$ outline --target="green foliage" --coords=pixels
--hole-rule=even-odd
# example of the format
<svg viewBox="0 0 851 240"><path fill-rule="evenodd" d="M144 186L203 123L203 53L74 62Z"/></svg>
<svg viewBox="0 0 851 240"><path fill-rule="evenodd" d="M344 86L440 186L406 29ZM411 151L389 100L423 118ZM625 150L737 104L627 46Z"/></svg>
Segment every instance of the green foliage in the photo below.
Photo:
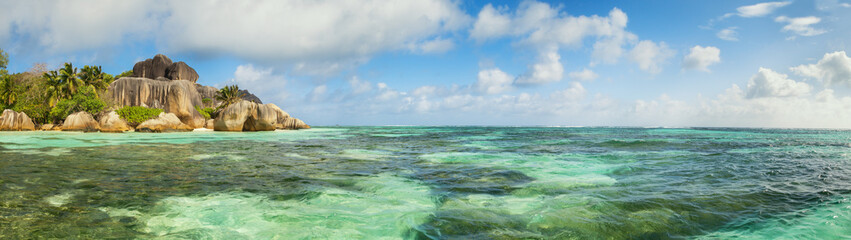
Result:
<svg viewBox="0 0 851 240"><path fill-rule="evenodd" d="M65 63L63 68L60 69L58 73L58 77L62 87L65 92L65 97L75 95L79 89L85 83L78 78L78 69L74 67L71 63Z"/></svg>
<svg viewBox="0 0 851 240"><path fill-rule="evenodd" d="M89 86L93 87L97 90L103 90L107 88L112 80L112 76L108 74L102 72L101 66L91 66L85 65L81 70L78 76L83 86Z"/></svg>
<svg viewBox="0 0 851 240"><path fill-rule="evenodd" d="M208 98L204 98L203 97L202 102L205 106L209 106L212 102L212 99Z"/></svg>
<svg viewBox="0 0 851 240"><path fill-rule="evenodd" d="M42 124L48 123L50 119L51 108L45 104L23 103L19 103L15 105L12 109L17 112L23 112L27 114L35 123Z"/></svg>
<svg viewBox="0 0 851 240"><path fill-rule="evenodd" d="M18 95L15 91L15 81L11 75L0 75L0 101L5 105L10 106L14 104Z"/></svg>
<svg viewBox="0 0 851 240"><path fill-rule="evenodd" d="M217 94L216 99L223 102L219 108L223 108L240 100L241 100L244 95L244 93L239 92L239 87L236 85L229 85L231 86L226 86L219 90Z"/></svg>
<svg viewBox="0 0 851 240"><path fill-rule="evenodd" d="M125 106L115 112L120 116L120 117L132 125L137 125L149 119L157 117L164 110L157 108L150 108L139 106Z"/></svg>
<svg viewBox="0 0 851 240"><path fill-rule="evenodd" d="M120 79L120 78L124 77L128 77L132 75L133 73L132 69L127 71L121 73L121 74L114 76L114 80Z"/></svg>
<svg viewBox="0 0 851 240"><path fill-rule="evenodd" d="M55 121L57 121L65 118L72 113L84 111L94 115L103 110L105 103L96 96L94 89L90 88L82 88L80 91L73 95L71 99L64 99L58 102L51 110L48 116Z"/></svg>
<svg viewBox="0 0 851 240"><path fill-rule="evenodd" d="M198 106L195 106L195 108L204 118L208 120L214 117L215 117L215 111L216 109L208 107L202 108Z"/></svg>
<svg viewBox="0 0 851 240"><path fill-rule="evenodd" d="M1 48L0 50L0 70L2 70L4 74L7 67L9 62L9 57L7 53L5 53Z"/></svg>

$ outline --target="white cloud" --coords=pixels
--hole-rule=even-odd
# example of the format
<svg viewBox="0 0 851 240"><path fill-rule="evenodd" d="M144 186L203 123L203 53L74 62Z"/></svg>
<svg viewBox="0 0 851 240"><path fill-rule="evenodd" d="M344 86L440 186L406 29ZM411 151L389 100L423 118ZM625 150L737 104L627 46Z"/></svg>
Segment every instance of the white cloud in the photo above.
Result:
<svg viewBox="0 0 851 240"><path fill-rule="evenodd" d="M358 77L354 76L348 80L348 82L351 88L352 94L358 95L372 90L372 83L368 81L362 80Z"/></svg>
<svg viewBox="0 0 851 240"><path fill-rule="evenodd" d="M808 84L790 79L789 80L787 75L778 73L766 68L760 68L757 74L754 75L747 84L747 98L783 97L796 97L808 95L812 88Z"/></svg>
<svg viewBox="0 0 851 240"><path fill-rule="evenodd" d="M801 76L814 78L819 80L827 86L842 85L851 87L851 59L847 56L845 51L838 51L831 53L827 53L815 64L802 65L790 68L793 72Z"/></svg>
<svg viewBox="0 0 851 240"><path fill-rule="evenodd" d="M516 45L535 48L541 51L557 51L561 47L578 47L582 45L585 38L596 37L592 57L592 64L603 63L616 63L623 53L623 46L638 38L625 30L628 20L627 15L618 8L613 8L607 16L572 16L549 4L535 1L523 1L513 13L509 12L504 8L496 8L489 4L481 10L470 34L471 38L480 42L485 40L510 36L516 39Z"/></svg>
<svg viewBox="0 0 851 240"><path fill-rule="evenodd" d="M599 75L590 69L585 68L580 71L570 72L567 77L573 80L574 80L590 82L593 81L599 77Z"/></svg>
<svg viewBox="0 0 851 240"><path fill-rule="evenodd" d="M470 25L470 17L461 10L458 2L447 0L420 0L389 2L378 0L336 1L211 1L197 0L175 1L131 1L79 1L10 1L0 8L0 39L10 39L12 32L23 37L15 43L19 45L34 44L30 49L45 49L52 52L70 52L117 45L128 41L155 42L166 52L186 52L207 55L230 55L265 64L293 66L308 74L319 74L347 69L351 65L361 64L377 53L410 49L425 53L445 51L452 48L452 41L445 37Z"/></svg>
<svg viewBox="0 0 851 240"><path fill-rule="evenodd" d="M761 17L770 14L779 8L790 4L791 2L787 1L785 2L768 2L760 3L752 5L738 7L737 10L738 11L737 15L748 18L755 17Z"/></svg>
<svg viewBox="0 0 851 240"><path fill-rule="evenodd" d="M270 68L255 67L255 66L251 64L237 66L233 78L225 82L225 85L235 84L257 96L264 101L282 101L288 97L288 94L285 87L287 82L283 75L275 75L274 69Z"/></svg>
<svg viewBox="0 0 851 240"><path fill-rule="evenodd" d="M528 72L516 79L515 84L542 84L560 81L563 77L564 70L560 60L560 55L554 51L542 53L539 57L539 61L531 66Z"/></svg>
<svg viewBox="0 0 851 240"><path fill-rule="evenodd" d="M85 2L71 1L4 1L3 6L0 10L0 45L9 46L8 41L12 39L12 34L19 35L20 39L14 42L27 51L43 50L49 53L65 53L83 49L91 49L121 44L124 39L133 38L148 39L147 33L151 32L155 29L160 10L157 4L152 4L146 1L137 0L119 1L109 1L105 0Z"/></svg>
<svg viewBox="0 0 851 240"><path fill-rule="evenodd" d="M814 36L822 34L826 32L825 30L813 28L814 27L810 26L818 23L822 20L820 18L813 16L795 18L791 18L784 16L780 16L776 18L775 17L775 21L781 23L789 23L783 27L781 31L787 32L791 32L798 35L803 36Z"/></svg>
<svg viewBox="0 0 851 240"><path fill-rule="evenodd" d="M689 54L684 57L683 62L683 69L694 69L702 71L709 72L708 67L721 61L720 54L720 49L712 46L703 47L698 44L690 49Z"/></svg>
<svg viewBox="0 0 851 240"><path fill-rule="evenodd" d="M409 46L412 51L416 53L427 54L444 53L450 50L455 46L454 42L450 39L437 38L432 40L426 41L419 44L412 44Z"/></svg>
<svg viewBox="0 0 851 240"><path fill-rule="evenodd" d="M514 81L514 77L511 76L497 68L482 70L478 73L477 81L473 84L473 88L478 91L483 93L490 94L498 94L512 89L512 82Z"/></svg>
<svg viewBox="0 0 851 240"><path fill-rule="evenodd" d="M644 126L775 127L850 128L851 121L851 97L839 95L831 89L816 91L808 84L790 79L786 75L763 68L749 79L745 75L739 80L748 86L741 88L736 84L711 98L700 95L678 99L662 94L650 99L629 99L612 97L600 92L593 92L577 81L570 82L567 87L544 94L520 91L513 93L502 91L498 94L476 94L471 91L487 91L487 88L425 85L412 88L409 92L395 89L384 83L379 83L370 91L348 98L321 98L322 101L309 104L294 103L288 110L317 125L342 123L376 125L389 124L466 125L529 125ZM821 64L806 65L814 77L822 76L823 67L834 64L835 58L846 61L845 53L829 53ZM331 95L352 95L345 92L355 90L345 85ZM510 87L511 76L503 73L502 87ZM340 120L325 116L328 112L337 114ZM323 89L327 96L330 89Z"/></svg>
<svg viewBox="0 0 851 240"><path fill-rule="evenodd" d="M487 4L479 13L476 21L473 26L473 28L470 32L470 37L478 41L482 41L491 38L500 37L509 33L511 21L510 17L506 14L502 13L490 4Z"/></svg>
<svg viewBox="0 0 851 240"><path fill-rule="evenodd" d="M717 34L717 37L723 40L730 41L738 41L738 35L737 30L736 32L737 27L731 27L720 30Z"/></svg>
<svg viewBox="0 0 851 240"><path fill-rule="evenodd" d="M631 60L639 65L639 68L650 73L655 74L661 72L662 68L661 65L665 63L668 59L674 55L675 51L669 48L666 43L662 42L658 44L648 40L642 40L630 51L629 56Z"/></svg>
<svg viewBox="0 0 851 240"><path fill-rule="evenodd" d="M309 94L307 95L307 99L311 102L320 102L326 99L326 93L328 88L326 84L322 84L313 88Z"/></svg>
<svg viewBox="0 0 851 240"><path fill-rule="evenodd" d="M559 91L557 91L551 94L551 99L563 102L576 102L581 100L585 98L587 94L587 90L583 87L581 83L577 82L571 82L570 87Z"/></svg>

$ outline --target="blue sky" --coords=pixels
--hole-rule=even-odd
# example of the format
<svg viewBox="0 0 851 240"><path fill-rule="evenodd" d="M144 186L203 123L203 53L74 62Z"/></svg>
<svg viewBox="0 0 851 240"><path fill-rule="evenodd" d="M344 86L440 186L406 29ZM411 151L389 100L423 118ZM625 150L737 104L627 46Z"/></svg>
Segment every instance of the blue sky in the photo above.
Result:
<svg viewBox="0 0 851 240"><path fill-rule="evenodd" d="M235 83L313 125L534 125L563 126L701 126L851 128L851 60L845 52L851 36L851 1L533 1L507 2L423 0L405 1L1 1L4 8L0 10L0 48L11 54L10 72L25 71L39 61L53 68L68 60L78 65L100 65L113 75L132 68L134 63L160 53L193 66L201 77L199 83L218 87Z"/></svg>

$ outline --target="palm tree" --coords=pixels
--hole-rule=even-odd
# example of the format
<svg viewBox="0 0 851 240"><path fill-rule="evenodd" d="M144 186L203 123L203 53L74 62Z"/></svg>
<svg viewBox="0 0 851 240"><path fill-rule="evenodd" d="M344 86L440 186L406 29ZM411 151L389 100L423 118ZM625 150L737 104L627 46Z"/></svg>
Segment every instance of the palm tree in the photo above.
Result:
<svg viewBox="0 0 851 240"><path fill-rule="evenodd" d="M245 94L240 92L238 85L232 85L230 86L226 86L219 90L217 94L216 99L222 102L222 105L218 108L223 108L229 105L237 102L242 99Z"/></svg>
<svg viewBox="0 0 851 240"><path fill-rule="evenodd" d="M0 78L0 100L6 105L12 105L16 100L16 94L14 91L14 80L11 75L2 75Z"/></svg>
<svg viewBox="0 0 851 240"><path fill-rule="evenodd" d="M78 77L77 72L77 68L73 67L71 63L65 63L63 68L60 68L58 78L61 83L62 88L65 90L68 95L66 96L73 96L77 91L79 87L83 84Z"/></svg>
<svg viewBox="0 0 851 240"><path fill-rule="evenodd" d="M108 86L106 74L102 72L102 66L89 66L87 65L82 68L79 76L82 82L86 85L93 86L97 90L107 89Z"/></svg>
<svg viewBox="0 0 851 240"><path fill-rule="evenodd" d="M46 91L50 107L55 106L59 99L64 97L64 94L61 81L59 79L57 71L44 72L43 77L46 81L47 88Z"/></svg>

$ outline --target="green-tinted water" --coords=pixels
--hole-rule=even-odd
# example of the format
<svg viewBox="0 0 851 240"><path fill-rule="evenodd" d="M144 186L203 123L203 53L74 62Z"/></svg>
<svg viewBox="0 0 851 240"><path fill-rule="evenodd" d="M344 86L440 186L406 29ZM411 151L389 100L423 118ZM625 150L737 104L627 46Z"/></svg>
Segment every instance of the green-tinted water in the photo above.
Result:
<svg viewBox="0 0 851 240"><path fill-rule="evenodd" d="M202 132L161 134L121 134L42 132L0 132L0 239L65 238L224 239L653 239L680 238L721 239L851 239L851 132L820 130L559 128L432 127L343 127L255 133Z"/></svg>

